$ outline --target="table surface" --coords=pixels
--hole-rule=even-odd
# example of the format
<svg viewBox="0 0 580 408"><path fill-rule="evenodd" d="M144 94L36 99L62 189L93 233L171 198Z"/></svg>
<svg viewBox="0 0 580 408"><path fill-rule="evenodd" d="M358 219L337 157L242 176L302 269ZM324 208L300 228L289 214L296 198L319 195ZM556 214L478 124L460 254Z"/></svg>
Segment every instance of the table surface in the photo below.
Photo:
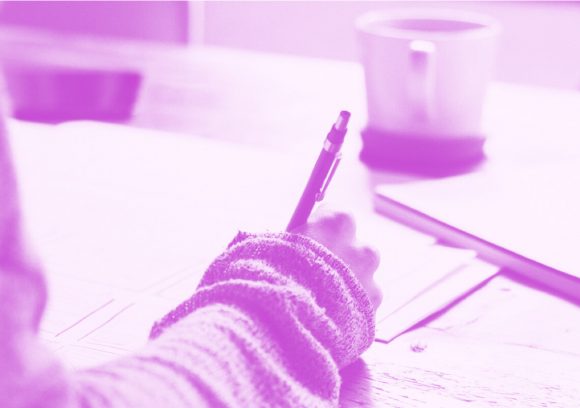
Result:
<svg viewBox="0 0 580 408"><path fill-rule="evenodd" d="M404 334L388 344L375 342L361 360L344 370L341 406L455 406L469 403L476 406L579 406L576 398L580 393L580 312L577 304L521 282L507 271L503 271L472 294L443 311L419 328ZM152 51L140 48L124 54L135 59L145 71L145 79L134 116L128 123L133 126L173 131L194 137L222 140L310 156L319 149L321 140L338 111L345 109L352 112L351 138L345 152L351 177L360 177L363 192L378 183L407 181L415 178L404 174L371 171L356 159L361 144L357 132L365 123L364 81L358 64L219 49ZM528 146L541 145L556 159L570 155L570 147L575 146L569 138L552 138L550 145L544 146L545 137L566 129L566 119L578 121L577 109L580 96L571 92L498 84L491 88L485 116L490 142L499 137L525 138ZM535 149L514 150L512 159L526 164L539 159ZM98 58L107 59L109 54L103 51ZM335 189L340 190L341 181L337 179Z"/></svg>
<svg viewBox="0 0 580 408"><path fill-rule="evenodd" d="M577 304L523 283L505 271L471 295L446 310L420 328L406 333L388 344L375 343L359 362L345 370L341 406L453 406L465 404L488 406L577 406L580 389L580 310ZM207 137L298 152L316 151L330 120L342 109L351 110L354 121L351 133L356 136L366 120L362 69L357 64L246 53L229 50L212 49L189 55L182 79L165 82L155 80L166 75L152 73L133 120L135 126L158 127ZM496 83L491 89L485 115L485 123L491 143L500 138L514 138L512 156L501 159L519 161L524 165L546 159L559 160L570 157L575 141L556 134L569 135L569 122L578 120L580 97L577 93ZM347 147L352 172L370 181L371 186L381 182L398 182L410 178L402 174L370 171L355 158L360 148L360 137L353 137ZM515 151L521 138L525 138L526 148ZM547 135L552 142L545 147ZM537 151L549 152L539 157Z"/></svg>

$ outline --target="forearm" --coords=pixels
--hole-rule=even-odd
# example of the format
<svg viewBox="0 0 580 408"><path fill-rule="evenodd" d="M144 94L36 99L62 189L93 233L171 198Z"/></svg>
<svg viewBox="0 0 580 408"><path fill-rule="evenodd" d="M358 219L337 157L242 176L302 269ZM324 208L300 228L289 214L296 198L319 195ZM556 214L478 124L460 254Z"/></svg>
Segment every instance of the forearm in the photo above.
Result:
<svg viewBox="0 0 580 408"><path fill-rule="evenodd" d="M272 406L303 407L332 406L336 398L335 386L339 383L335 366L326 358L320 358L312 362L315 367L302 367L317 375L317 383L313 384L312 377L305 384L301 373L292 372L284 361L285 350L270 337L267 329L262 327L240 310L224 305L212 305L198 310L178 323L169 331L138 354L80 374L77 378L77 394L82 407L116 406L219 407L249 407Z"/></svg>
<svg viewBox="0 0 580 408"><path fill-rule="evenodd" d="M369 299L347 267L329 252L312 241L296 235L279 234L256 236L239 235L224 254L211 265L194 295L158 323L152 330L152 341L138 353L89 370L73 373L67 381L71 404L82 407L135 406L189 407L194 406L279 406L298 407L334 406L338 403L339 381L338 370L355 359L368 347L374 336L373 314Z"/></svg>

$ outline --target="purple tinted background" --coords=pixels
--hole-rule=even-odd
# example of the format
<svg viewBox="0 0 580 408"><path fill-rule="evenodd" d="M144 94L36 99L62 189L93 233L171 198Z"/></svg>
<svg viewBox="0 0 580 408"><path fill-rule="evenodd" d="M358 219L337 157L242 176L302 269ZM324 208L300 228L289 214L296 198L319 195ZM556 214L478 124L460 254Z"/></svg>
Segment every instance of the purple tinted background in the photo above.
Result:
<svg viewBox="0 0 580 408"><path fill-rule="evenodd" d="M268 51L356 61L357 53L352 23L356 16L368 10L423 7L445 9L456 9L483 13L494 17L501 23L503 30L497 64L497 80L576 89L580 88L580 27L580 5L576 2L528 2L524 1L500 2L441 2L437 1L417 2L344 2L209 2L205 7L205 39L206 43Z"/></svg>
<svg viewBox="0 0 580 408"><path fill-rule="evenodd" d="M133 1L31 1L29 2L3 2L0 11L0 24L23 26L59 31L65 33L79 33L113 38L119 37L179 43L186 43L188 39L188 2L162 1L143 2Z"/></svg>
<svg viewBox="0 0 580 408"><path fill-rule="evenodd" d="M92 34L159 40L180 43L195 41L230 47L347 60L357 60L357 53L352 24L355 17L369 10L419 7L460 9L484 13L494 17L502 24L503 30L497 65L497 80L578 89L580 85L580 35L580 7L577 2L529 2L523 1L501 2L333 2L191 2L94 2L6 2L1 5L0 23L17 24ZM57 19L47 18L53 14L62 15Z"/></svg>
<svg viewBox="0 0 580 408"><path fill-rule="evenodd" d="M276 52L285 52L320 57L329 57L352 60L356 58L351 26L354 15L370 8L377 8L379 4L347 3L292 4L231 3L207 3L203 9L203 29L200 33L206 43ZM505 5L471 4L460 7L494 14L504 22L506 33L500 57L499 79L574 88L578 86L579 42L572 39L578 38L578 8L573 5L515 4ZM50 18L50 14L59 4L25 4L9 3L4 5L2 17L6 23L59 30L64 32L161 41L180 44L190 41L192 30L187 24L195 18L189 15L185 3L130 3L107 4L92 2L88 4L61 4L63 12L59 18ZM364 368L354 365L349 373L360 377ZM97 72L96 76L116 77L116 71ZM51 70L43 72L50 82L56 80ZM123 107L133 103L135 95L131 95L128 102L122 99ZM83 94L78 94L73 107L84 100ZM90 106L88 111L81 111L80 118L84 118L95 106ZM94 84L93 77L85 77L87 86ZM139 84L133 78L130 87L134 91ZM124 87L128 83L122 78L119 86ZM93 72L80 71L81 77ZM55 103L64 108L63 99ZM87 15L85 6L93 9ZM394 4L383 4L385 8ZM9 87L15 83L9 80ZM34 67L33 73L40 72Z"/></svg>

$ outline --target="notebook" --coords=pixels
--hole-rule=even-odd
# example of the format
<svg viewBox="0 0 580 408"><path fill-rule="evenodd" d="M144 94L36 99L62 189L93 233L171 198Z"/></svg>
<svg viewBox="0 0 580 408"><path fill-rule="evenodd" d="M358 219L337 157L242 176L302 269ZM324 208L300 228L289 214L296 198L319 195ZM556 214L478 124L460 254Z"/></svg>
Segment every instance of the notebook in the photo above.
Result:
<svg viewBox="0 0 580 408"><path fill-rule="evenodd" d="M207 266L225 247L239 229L251 231L278 230L284 227L310 171L304 160L267 150L189 136L94 122L79 122L53 126L10 121L11 139L30 239L42 262L48 279L49 301L41 328L41 338L72 367L90 366L136 350L146 343L152 323L191 295ZM375 276L385 293L385 300L377 315L377 332L380 339L388 341L453 301L496 272L494 268L468 273L477 263L474 251L438 246L435 238L366 211L356 216L359 235L381 252L382 263Z"/></svg>
<svg viewBox="0 0 580 408"><path fill-rule="evenodd" d="M382 185L376 188L375 205L379 212L457 246L476 250L480 256L495 264L507 267L526 278L578 299L580 294L580 166L577 160L565 160L557 163L546 162L538 165L516 166L490 166L478 172L460 176L395 185Z"/></svg>

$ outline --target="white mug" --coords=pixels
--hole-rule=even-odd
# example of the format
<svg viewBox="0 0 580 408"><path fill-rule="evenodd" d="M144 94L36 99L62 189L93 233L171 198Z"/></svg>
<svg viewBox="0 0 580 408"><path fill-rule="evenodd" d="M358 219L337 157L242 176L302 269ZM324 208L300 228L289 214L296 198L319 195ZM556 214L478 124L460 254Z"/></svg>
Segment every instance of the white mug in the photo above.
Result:
<svg viewBox="0 0 580 408"><path fill-rule="evenodd" d="M481 116L487 86L492 74L496 41L499 31L499 24L488 16L458 11L408 9L395 11L377 11L364 14L355 21L366 84L368 115L368 128L374 131L419 137L440 137L445 138L482 137Z"/></svg>

